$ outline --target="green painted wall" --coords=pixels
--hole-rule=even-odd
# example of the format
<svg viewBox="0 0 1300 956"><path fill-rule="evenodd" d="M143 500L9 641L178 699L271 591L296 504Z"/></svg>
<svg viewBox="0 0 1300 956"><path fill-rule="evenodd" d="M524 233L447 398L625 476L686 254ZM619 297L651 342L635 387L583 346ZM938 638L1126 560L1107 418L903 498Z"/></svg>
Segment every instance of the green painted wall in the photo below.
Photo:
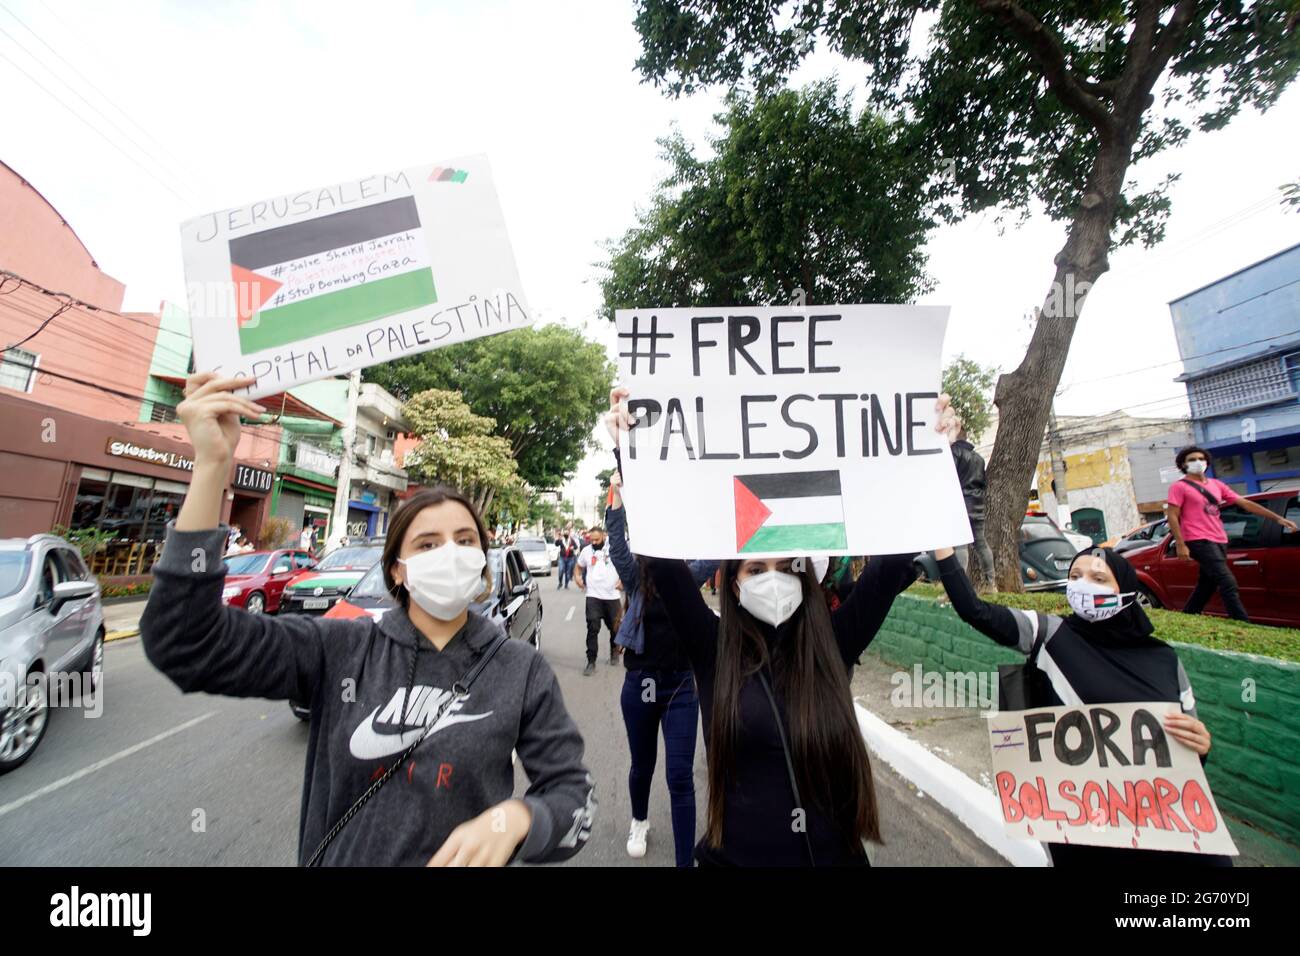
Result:
<svg viewBox="0 0 1300 956"><path fill-rule="evenodd" d="M1197 700L1198 713L1213 735L1213 745L1205 769L1216 800L1225 811L1296 846L1300 846L1300 665L1263 656L1214 650L1198 646L1172 642L1185 668ZM1023 663L1024 655L996 644L961 621L950 606L925 598L902 595L897 600L869 651L894 664L910 668L919 662L926 671L995 671L999 664Z"/></svg>

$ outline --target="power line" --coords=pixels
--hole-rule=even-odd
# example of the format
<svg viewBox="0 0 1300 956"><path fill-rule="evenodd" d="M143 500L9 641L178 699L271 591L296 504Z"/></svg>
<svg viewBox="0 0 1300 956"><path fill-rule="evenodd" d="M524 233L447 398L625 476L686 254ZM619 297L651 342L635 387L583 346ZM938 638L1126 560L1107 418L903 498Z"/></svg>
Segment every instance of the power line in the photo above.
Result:
<svg viewBox="0 0 1300 956"><path fill-rule="evenodd" d="M183 203L190 204L193 200L182 195L158 177L118 144L71 107L20 65L1 50L0 56L52 99L117 150L131 162Z"/></svg>

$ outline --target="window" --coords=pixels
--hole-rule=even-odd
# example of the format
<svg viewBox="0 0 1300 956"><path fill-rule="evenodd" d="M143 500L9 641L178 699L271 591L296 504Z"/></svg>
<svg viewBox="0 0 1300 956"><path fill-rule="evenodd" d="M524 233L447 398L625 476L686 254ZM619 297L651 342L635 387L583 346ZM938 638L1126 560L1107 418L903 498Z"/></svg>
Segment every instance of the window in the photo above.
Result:
<svg viewBox="0 0 1300 956"><path fill-rule="evenodd" d="M1292 496L1287 502L1284 513L1284 517L1300 525L1300 498ZM1281 535L1281 544L1285 546L1300 547L1300 533L1291 532L1283 527Z"/></svg>
<svg viewBox="0 0 1300 956"><path fill-rule="evenodd" d="M74 530L88 529L97 527L102 513L110 478L110 472L93 469L83 469L75 501L70 527Z"/></svg>
<svg viewBox="0 0 1300 956"><path fill-rule="evenodd" d="M26 550L20 551L0 551L0 598L11 596L25 587L28 579L28 570L30 563L30 554Z"/></svg>
<svg viewBox="0 0 1300 956"><path fill-rule="evenodd" d="M64 573L64 580L73 581L81 581L88 580L89 574L79 552L66 548L54 551L59 557Z"/></svg>
<svg viewBox="0 0 1300 956"><path fill-rule="evenodd" d="M3 353L3 358L0 362L0 386L26 392L31 392L39 360L39 354L19 348L11 348Z"/></svg>
<svg viewBox="0 0 1300 956"><path fill-rule="evenodd" d="M38 594L37 607L46 607L53 601L55 585L62 581L61 568L54 551L50 551L43 560Z"/></svg>
<svg viewBox="0 0 1300 956"><path fill-rule="evenodd" d="M1290 446L1253 453L1253 462L1256 473L1262 476L1275 472L1292 471L1300 469L1300 446Z"/></svg>
<svg viewBox="0 0 1300 956"><path fill-rule="evenodd" d="M299 568L308 568L312 566L313 561L309 553L303 552L296 552L294 556L295 565Z"/></svg>
<svg viewBox="0 0 1300 956"><path fill-rule="evenodd" d="M1221 519L1228 538L1227 547L1232 548L1246 548L1258 546L1261 532L1266 519L1235 506L1229 506L1221 510Z"/></svg>
<svg viewBox="0 0 1300 956"><path fill-rule="evenodd" d="M272 574L279 574L288 572L293 569L293 561L291 555L280 555L276 559L271 571Z"/></svg>
<svg viewBox="0 0 1300 956"><path fill-rule="evenodd" d="M148 521L144 531L145 538L162 540L165 536L167 525L178 513L188 488L185 484L158 479L154 484L153 492L148 511Z"/></svg>

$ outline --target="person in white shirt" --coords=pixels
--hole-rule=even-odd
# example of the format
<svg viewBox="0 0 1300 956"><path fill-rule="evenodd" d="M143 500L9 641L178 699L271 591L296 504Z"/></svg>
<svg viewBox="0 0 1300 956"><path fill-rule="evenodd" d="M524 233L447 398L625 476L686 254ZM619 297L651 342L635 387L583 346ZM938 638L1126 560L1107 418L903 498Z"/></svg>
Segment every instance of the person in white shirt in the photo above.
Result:
<svg viewBox="0 0 1300 956"><path fill-rule="evenodd" d="M315 533L315 529L312 525L308 525L303 528L300 537L300 547L304 550L311 552L313 550Z"/></svg>
<svg viewBox="0 0 1300 956"><path fill-rule="evenodd" d="M588 662L583 674L588 677L595 672L600 626L603 621L609 631L610 647L609 664L618 665L620 658L614 640L620 608L620 581L606 544L605 530L597 527L589 530L591 543L581 550L574 573L574 580L586 593L587 653Z"/></svg>

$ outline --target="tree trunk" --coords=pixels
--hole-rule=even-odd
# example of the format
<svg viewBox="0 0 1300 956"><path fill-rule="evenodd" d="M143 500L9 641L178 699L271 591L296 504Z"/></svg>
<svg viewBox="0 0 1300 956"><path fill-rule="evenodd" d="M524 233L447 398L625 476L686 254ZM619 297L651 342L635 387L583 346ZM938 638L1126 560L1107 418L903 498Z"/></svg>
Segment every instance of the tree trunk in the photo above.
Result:
<svg viewBox="0 0 1300 956"><path fill-rule="evenodd" d="M1054 396L1068 355L1071 339L1088 289L1108 268L1107 256L1115 211L1130 161L1135 133L1101 146L1065 244L1055 259L1055 278L1038 316L1026 356L1015 370L999 377L993 400L999 412L998 431L988 467L986 534L994 556L998 591L1022 591L1019 551L1020 529Z"/></svg>

